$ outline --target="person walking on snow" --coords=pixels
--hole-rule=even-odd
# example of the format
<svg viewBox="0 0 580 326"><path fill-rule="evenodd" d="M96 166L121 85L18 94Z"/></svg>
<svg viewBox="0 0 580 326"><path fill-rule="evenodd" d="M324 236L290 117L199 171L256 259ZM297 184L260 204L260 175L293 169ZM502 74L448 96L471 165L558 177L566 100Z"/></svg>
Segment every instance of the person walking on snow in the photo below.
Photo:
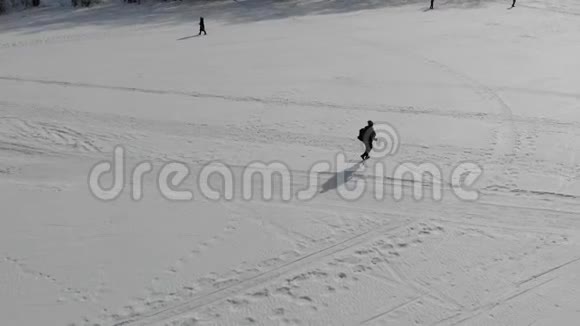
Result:
<svg viewBox="0 0 580 326"><path fill-rule="evenodd" d="M512 7L510 8L514 8L516 3L516 0L513 0Z"/></svg>
<svg viewBox="0 0 580 326"><path fill-rule="evenodd" d="M373 122L369 120L367 123L367 126L359 130L359 134L358 139L364 143L365 147L365 151L361 156L362 159L365 160L369 158L369 154L373 147L373 146L372 142L377 140L376 136L376 132L374 130L373 126Z"/></svg>
<svg viewBox="0 0 580 326"><path fill-rule="evenodd" d="M199 26L200 30L199 28L199 34L197 35L201 35L202 31L204 34L205 35L207 35L205 28L204 19L203 17L200 17Z"/></svg>

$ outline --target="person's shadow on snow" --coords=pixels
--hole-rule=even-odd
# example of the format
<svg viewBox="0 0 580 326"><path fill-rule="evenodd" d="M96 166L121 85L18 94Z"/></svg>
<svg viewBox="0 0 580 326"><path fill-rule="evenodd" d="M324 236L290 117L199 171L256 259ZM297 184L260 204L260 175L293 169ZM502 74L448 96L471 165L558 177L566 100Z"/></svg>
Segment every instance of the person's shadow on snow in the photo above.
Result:
<svg viewBox="0 0 580 326"><path fill-rule="evenodd" d="M337 172L329 179L323 184L320 193L324 193L329 191L335 189L351 180L353 176L355 171L357 171L362 164L362 162L358 162L357 164L351 167L339 172Z"/></svg>
<svg viewBox="0 0 580 326"><path fill-rule="evenodd" d="M195 35L193 35L185 37L178 39L176 40L178 41L185 40L201 36L198 34Z"/></svg>

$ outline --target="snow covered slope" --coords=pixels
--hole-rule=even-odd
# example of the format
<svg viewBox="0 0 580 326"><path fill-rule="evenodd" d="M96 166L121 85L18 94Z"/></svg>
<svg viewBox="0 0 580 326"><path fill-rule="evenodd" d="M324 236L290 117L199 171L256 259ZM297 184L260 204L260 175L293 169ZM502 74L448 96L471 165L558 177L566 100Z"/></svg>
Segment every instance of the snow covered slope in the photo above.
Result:
<svg viewBox="0 0 580 326"><path fill-rule="evenodd" d="M523 1L510 11L504 1L437 1L435 11L426 11L426 1L291 1L273 2L245 0L199 4L111 5L74 11L43 8L0 17L0 325L348 325L361 324L412 325L575 325L579 319L580 285L580 86L579 4L573 0ZM118 198L108 201L94 197L89 174L100 162L113 162L114 149L124 148L124 177ZM364 166L358 162L363 149L355 136L368 120L394 128L390 139L400 146L394 155L371 158ZM189 174L175 189L192 191L190 200L169 200L158 179L169 163L187 167ZM458 198L454 181L470 179L457 168L479 166L484 172L467 191L478 190L476 201ZM231 170L233 186L210 175L210 189L231 190L231 200L209 198L200 180L221 166ZM250 165L261 175L283 166L289 177L273 176L273 199L262 198L270 186L259 178L244 179ZM442 177L419 179L417 174L398 175L395 171L411 171L436 166ZM198 16L205 16L208 36L196 36ZM141 178L133 178L134 169L150 162L152 170ZM347 198L358 185L365 186L355 200ZM116 181L108 175L101 180L104 188ZM423 199L412 198L415 191L424 191ZM289 201L280 191L289 186ZM327 162L329 169L314 170Z"/></svg>

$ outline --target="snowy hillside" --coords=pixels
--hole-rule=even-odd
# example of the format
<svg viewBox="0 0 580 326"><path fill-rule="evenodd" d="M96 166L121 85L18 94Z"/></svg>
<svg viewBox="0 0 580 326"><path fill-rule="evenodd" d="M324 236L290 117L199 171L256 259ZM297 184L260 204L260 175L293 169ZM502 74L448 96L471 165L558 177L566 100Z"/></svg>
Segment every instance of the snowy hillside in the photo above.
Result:
<svg viewBox="0 0 580 326"><path fill-rule="evenodd" d="M0 17L0 325L361 325L575 325L580 318L580 117L579 4L576 0L522 0L511 10L511 1L436 1L432 12L427 1L239 1L112 4L85 9L37 8ZM380 138L366 163L359 162L364 146L355 138L371 119ZM199 16L205 17L208 36L197 36Z"/></svg>

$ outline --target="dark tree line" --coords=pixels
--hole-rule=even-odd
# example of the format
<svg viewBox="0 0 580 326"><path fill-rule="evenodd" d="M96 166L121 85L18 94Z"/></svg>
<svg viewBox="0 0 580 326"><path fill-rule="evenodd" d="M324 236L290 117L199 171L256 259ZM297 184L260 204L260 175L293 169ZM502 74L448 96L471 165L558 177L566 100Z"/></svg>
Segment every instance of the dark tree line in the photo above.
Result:
<svg viewBox="0 0 580 326"><path fill-rule="evenodd" d="M8 11L13 8L17 8L38 7L40 4L40 0L0 0L0 14Z"/></svg>
<svg viewBox="0 0 580 326"><path fill-rule="evenodd" d="M0 14L5 13L13 9L23 8L36 7L40 6L42 0L0 0ZM88 7L96 0L71 0L71 5L74 7L82 6L83 7ZM132 2L136 2L140 3L142 0L130 0ZM127 2L129 0L124 0Z"/></svg>
<svg viewBox="0 0 580 326"><path fill-rule="evenodd" d="M8 11L13 8L30 7L38 7L41 0L0 0L0 14ZM77 6L85 7L89 7L93 0L71 0L72 7L79 7ZM124 0L125 3L132 3L141 4L141 0ZM434 4L435 0L429 0L430 4L429 9L434 9ZM516 0L512 0L512 8L516 5ZM182 0L172 0L175 1L184 1ZM167 0L161 0L165 2L169 0Z"/></svg>
<svg viewBox="0 0 580 326"><path fill-rule="evenodd" d="M91 4L91 0L71 0L71 3L73 7L79 7L77 6L85 7L89 7Z"/></svg>

